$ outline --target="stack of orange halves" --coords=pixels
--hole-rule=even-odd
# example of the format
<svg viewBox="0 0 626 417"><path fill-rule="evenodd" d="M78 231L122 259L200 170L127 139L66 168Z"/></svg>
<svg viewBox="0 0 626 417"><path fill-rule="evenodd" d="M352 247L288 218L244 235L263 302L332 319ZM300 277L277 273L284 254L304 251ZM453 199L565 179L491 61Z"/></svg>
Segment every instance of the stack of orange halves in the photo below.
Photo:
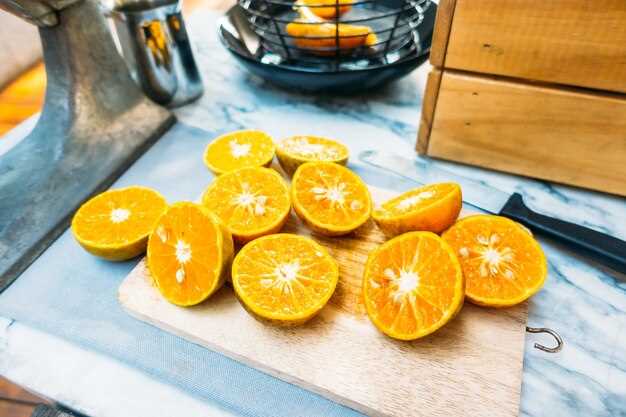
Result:
<svg viewBox="0 0 626 417"><path fill-rule="evenodd" d="M524 227L503 217L482 215L469 216L457 222L463 200L459 186L452 183L433 184L409 191L373 209L369 189L356 174L346 167L349 150L339 142L315 136L297 136L286 139L276 147L268 135L260 131L246 130L220 136L210 143L204 154L205 165L217 175L202 195L201 203L179 202L169 206L159 193L141 186L108 191L93 198L79 209L72 222L72 230L79 243L92 254L112 260L131 259L147 250L148 266L157 288L167 300L181 306L195 305L210 297L230 275L235 292L245 309L258 319L282 325L302 324L324 308L335 290L340 275L337 263L323 246L308 237L280 232L292 209L313 232L326 236L339 236L351 233L371 218L390 239L370 253L363 275L363 298L368 315L377 328L394 339L413 340L433 332L451 320L461 309L465 296L477 304L494 307L510 306L522 302L540 289L546 277L546 260L540 247ZM290 186L278 172L268 167L276 156L284 171L292 177ZM234 258L235 244L242 247Z"/></svg>

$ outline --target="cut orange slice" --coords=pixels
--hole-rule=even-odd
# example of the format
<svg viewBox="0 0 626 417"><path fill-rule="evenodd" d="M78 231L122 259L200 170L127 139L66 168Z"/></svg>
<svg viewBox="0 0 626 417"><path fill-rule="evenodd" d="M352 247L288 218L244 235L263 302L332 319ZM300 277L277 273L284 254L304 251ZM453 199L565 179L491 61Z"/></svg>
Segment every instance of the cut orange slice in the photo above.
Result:
<svg viewBox="0 0 626 417"><path fill-rule="evenodd" d="M73 217L71 227L74 237L85 250L94 255L108 260L119 261L131 259L145 252L148 236L159 218L167 208L167 203L164 197L156 191L149 188L137 186L110 190L99 194L82 205Z"/></svg>
<svg viewBox="0 0 626 417"><path fill-rule="evenodd" d="M234 290L247 311L260 320L288 326L302 324L317 314L327 303L335 290L338 280L338 267L336 262L329 254L325 248L308 238L291 234L276 234L257 239L244 246L233 261L232 278Z"/></svg>
<svg viewBox="0 0 626 417"><path fill-rule="evenodd" d="M305 16L309 13L312 13L318 17L325 19L331 19L344 14L349 11L352 7L353 0L300 0L295 3L301 7L298 7L301 15ZM302 9L308 9L305 11Z"/></svg>
<svg viewBox="0 0 626 417"><path fill-rule="evenodd" d="M284 140L277 146L276 153L278 161L287 174L291 176L299 166L306 162L319 161L334 162L342 165L346 165L349 157L349 151L347 147L340 143L334 140L317 136L294 136Z"/></svg>
<svg viewBox="0 0 626 417"><path fill-rule="evenodd" d="M404 193L384 203L373 211L372 217L379 227L389 236L393 236L410 231L430 231L436 233L441 233L452 225L459 215L462 205L461 187L455 183L437 183L414 189Z"/></svg>
<svg viewBox="0 0 626 417"><path fill-rule="evenodd" d="M377 42L377 37L369 26L343 24L297 21L289 23L286 27L287 33L294 38L295 45L300 48L305 49L309 52L321 55L330 55L334 54L337 47L341 50L347 51L364 46L374 46Z"/></svg>
<svg viewBox="0 0 626 417"><path fill-rule="evenodd" d="M227 229L221 225L218 219L203 206L189 202L180 202L173 205L163 214L149 238L147 253L148 268L161 294L171 303L182 306L190 306L202 302L220 288L225 280L233 254L233 244L231 236Z"/></svg>
<svg viewBox="0 0 626 417"><path fill-rule="evenodd" d="M256 130L241 130L222 135L212 141L207 147L204 154L204 161L206 166L217 175L237 169L246 167L269 166L273 159L275 151L275 146L271 137L266 133Z"/></svg>
<svg viewBox="0 0 626 417"><path fill-rule="evenodd" d="M466 295L469 300L478 305L494 307L508 307L522 302L540 290L544 283L547 275L547 264L545 256L539 244L525 227L505 217L490 215L474 215L462 219L444 233L443 237L454 249L459 258L467 284Z"/></svg>
<svg viewBox="0 0 626 417"><path fill-rule="evenodd" d="M411 232L391 239L370 253L365 269L363 283L363 293L367 312L371 320L380 331L393 338L403 340L414 340L432 333L450 321L461 309L464 297L464 281L460 265L451 247L438 236L430 232Z"/></svg>
<svg viewBox="0 0 626 417"><path fill-rule="evenodd" d="M361 226L369 219L371 211L371 199L369 191L365 184L357 175L347 168L337 164L328 162L307 162L297 169L292 180L292 200L296 214L314 231L327 236L337 236L349 233Z"/></svg>
<svg viewBox="0 0 626 417"><path fill-rule="evenodd" d="M271 168L245 168L230 172L217 177L205 192L202 198L203 205L218 216L227 227L237 241L243 243L264 235L278 232L286 221L290 212L291 206L288 186L280 175Z"/></svg>

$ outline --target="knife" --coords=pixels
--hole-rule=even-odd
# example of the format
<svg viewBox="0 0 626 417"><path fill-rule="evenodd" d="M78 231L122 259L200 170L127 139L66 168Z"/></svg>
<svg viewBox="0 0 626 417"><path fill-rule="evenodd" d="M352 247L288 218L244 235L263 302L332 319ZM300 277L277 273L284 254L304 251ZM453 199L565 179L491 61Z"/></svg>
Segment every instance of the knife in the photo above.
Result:
<svg viewBox="0 0 626 417"><path fill-rule="evenodd" d="M561 242L577 253L587 256L602 264L622 273L626 273L626 242L611 236L592 229L535 212L525 205L522 196L518 193L508 194L478 181L462 177L448 171L391 153L370 150L359 153L359 159L364 163L387 171L417 183L422 184L451 181L458 183L461 187L464 202L491 213L507 217L520 223L534 231Z"/></svg>

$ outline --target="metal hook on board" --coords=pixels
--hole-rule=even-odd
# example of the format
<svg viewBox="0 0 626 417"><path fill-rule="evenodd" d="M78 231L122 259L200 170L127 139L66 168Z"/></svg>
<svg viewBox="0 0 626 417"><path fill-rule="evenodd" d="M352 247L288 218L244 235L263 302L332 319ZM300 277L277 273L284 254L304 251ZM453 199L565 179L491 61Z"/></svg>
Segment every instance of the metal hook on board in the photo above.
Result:
<svg viewBox="0 0 626 417"><path fill-rule="evenodd" d="M527 326L526 331L530 333L546 333L551 335L555 339L557 343L555 347L547 347L539 343L535 342L534 345L535 348L549 353L555 353L559 352L562 348L564 343L562 339L558 333L551 329L545 328L536 328Z"/></svg>

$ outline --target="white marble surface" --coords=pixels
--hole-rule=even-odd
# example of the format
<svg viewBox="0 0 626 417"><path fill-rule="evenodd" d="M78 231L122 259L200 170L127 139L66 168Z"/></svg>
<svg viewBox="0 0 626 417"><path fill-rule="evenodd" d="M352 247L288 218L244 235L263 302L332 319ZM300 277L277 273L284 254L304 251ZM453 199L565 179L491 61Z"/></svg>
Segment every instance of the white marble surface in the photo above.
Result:
<svg viewBox="0 0 626 417"><path fill-rule="evenodd" d="M542 353L531 346L536 341L551 343L550 339L528 334L526 350L520 414L524 416L626 416L626 285L624 277L574 256L565 249L542 239L549 261L549 277L545 289L531 300L529 325L550 327L559 332L565 341L564 349L556 354ZM422 68L413 75L381 91L356 97L316 97L281 91L235 67L234 60L219 46L215 34L214 15L198 14L189 21L198 51L197 58L204 77L206 93L199 102L177 111L181 121L203 128L226 131L245 127L264 129L277 138L303 133L320 134L336 137L348 143L354 156L364 149L390 149L406 155L414 155L414 146L426 68ZM131 395L146 399L146 384L158 382L102 356L57 342L54 337L20 327L18 331L4 332L0 342L13 348L1 350L0 373L15 377L23 384L45 394L60 397L95 415L109 416L126 415L98 408L97 393L75 390L69 380L80 377L84 384L95 384L97 376L86 374L76 366L60 380L54 376L58 370L47 361L30 361L29 355L46 355L44 351L27 351L23 340L51 343L59 349L67 347L75 359L83 364L100 363L104 367L111 367L111 378L128 376L130 383L123 385L124 389L109 389L110 402ZM523 194L527 203L536 210L598 229L626 240L626 203L623 199L453 164L436 162L458 173L479 179L506 191L517 191ZM185 400L180 403L178 415L203 415L196 403ZM174 398L182 393L161 383L158 392L166 398ZM136 415L149 415L150 405L136 405ZM371 173L370 180L394 181L382 174ZM47 353L47 360L55 356Z"/></svg>

